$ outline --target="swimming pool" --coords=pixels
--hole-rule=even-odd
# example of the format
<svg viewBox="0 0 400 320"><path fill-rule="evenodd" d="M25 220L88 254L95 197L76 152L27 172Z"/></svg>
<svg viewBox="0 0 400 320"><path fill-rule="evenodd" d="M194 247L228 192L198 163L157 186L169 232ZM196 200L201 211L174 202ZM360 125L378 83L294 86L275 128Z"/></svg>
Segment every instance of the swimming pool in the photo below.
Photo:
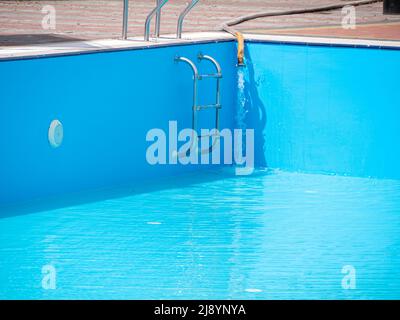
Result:
<svg viewBox="0 0 400 320"><path fill-rule="evenodd" d="M2 97L0 112L0 192L0 299L350 299L400 299L400 212L399 125L399 101L395 86L400 64L399 50L392 49L249 41L246 46L246 67L237 69L234 41L216 41L196 44L28 59L0 61ZM238 176L230 165L151 165L146 162L146 132L154 127L168 130L168 121L178 121L181 127L190 127L192 90L191 71L173 60L178 54L195 60L199 52L211 55L220 62L223 72L221 86L221 128L235 128L239 113L246 128L254 129L256 170L249 176ZM60 148L50 148L47 138L49 124L54 118L63 122L64 138ZM200 88L204 103L214 98L213 83L203 83ZM26 95L19 94L21 82L27 87ZM49 273L54 274L54 283L44 281ZM210 117L206 116L201 123L208 127ZM206 66L200 65L205 72L213 72Z"/></svg>

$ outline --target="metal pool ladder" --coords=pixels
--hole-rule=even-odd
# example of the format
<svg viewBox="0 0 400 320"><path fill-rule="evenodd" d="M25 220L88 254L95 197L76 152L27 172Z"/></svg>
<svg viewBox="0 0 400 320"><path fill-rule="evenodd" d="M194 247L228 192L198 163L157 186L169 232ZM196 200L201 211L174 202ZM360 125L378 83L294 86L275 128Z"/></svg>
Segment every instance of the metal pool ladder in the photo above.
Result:
<svg viewBox="0 0 400 320"><path fill-rule="evenodd" d="M180 39L182 38L182 34L183 22L186 16L195 6L199 1L200 0L192 0L187 6L181 13L179 16L178 20L177 29L177 38Z"/></svg>
<svg viewBox="0 0 400 320"><path fill-rule="evenodd" d="M148 15L145 22L145 27L144 38L145 42L150 40L150 31L151 21L155 14L156 16L156 37L158 38L160 33L160 29L161 11L162 7L170 0L157 0L156 2L156 6Z"/></svg>
<svg viewBox="0 0 400 320"><path fill-rule="evenodd" d="M161 11L163 7L169 0L156 0L156 6L148 15L145 22L144 40L149 42L150 38L150 33L151 21L155 15L156 16L155 31L155 38L159 38L160 34L161 15ZM186 16L196 5L200 0L192 0L187 6L180 14L178 19L177 28L177 38L180 39L182 38L182 34L183 22ZM123 11L122 34L122 39L127 39L128 26L129 14L128 16L129 4L129 0L123 0Z"/></svg>
<svg viewBox="0 0 400 320"><path fill-rule="evenodd" d="M156 0L156 7L152 9L152 10L148 15L145 22L144 41L150 41L150 33L151 21L155 15L156 19L155 28L155 37L156 39L160 37L161 12L163 7L169 0ZM180 13L177 24L177 38L180 39L182 38L182 31L184 19L200 0L193 0L188 3L185 9ZM123 33L126 39L126 33L127 27L124 21ZM125 8L124 10L124 18L127 14ZM129 0L124 0L124 3ZM127 5L123 7L127 8Z"/></svg>
<svg viewBox="0 0 400 320"><path fill-rule="evenodd" d="M198 134L197 130L198 123L197 125L198 112L202 110L209 109L215 109L215 128L217 132L216 136L219 137L218 131L219 129L219 112L222 107L220 99L220 81L222 78L222 71L220 65L213 57L199 53L198 56L199 63L203 60L209 61L214 65L216 72L211 74L199 74L198 70L194 62L187 58L178 56L174 58L176 62L184 62L188 64L191 68L193 72L193 95L192 118L192 128L197 134L199 140L202 136ZM199 105L197 100L198 94L198 81L211 78L212 79L216 79L216 94L215 103L210 104L206 105ZM211 146L207 152L212 151L213 146Z"/></svg>

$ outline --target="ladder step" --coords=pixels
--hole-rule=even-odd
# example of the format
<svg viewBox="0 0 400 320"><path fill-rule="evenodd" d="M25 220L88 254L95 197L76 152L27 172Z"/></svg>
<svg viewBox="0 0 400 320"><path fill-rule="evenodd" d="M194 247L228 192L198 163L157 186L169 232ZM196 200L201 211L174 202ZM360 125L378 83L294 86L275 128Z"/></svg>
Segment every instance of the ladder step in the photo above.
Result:
<svg viewBox="0 0 400 320"><path fill-rule="evenodd" d="M213 74L205 74L199 75L196 77L200 80L204 79L205 78L222 78L222 74L220 73L217 73Z"/></svg>
<svg viewBox="0 0 400 320"><path fill-rule="evenodd" d="M220 104L211 104L209 105L203 105L195 106L193 109L197 111L205 109L210 109L214 108L217 109L221 109L222 107L222 105Z"/></svg>

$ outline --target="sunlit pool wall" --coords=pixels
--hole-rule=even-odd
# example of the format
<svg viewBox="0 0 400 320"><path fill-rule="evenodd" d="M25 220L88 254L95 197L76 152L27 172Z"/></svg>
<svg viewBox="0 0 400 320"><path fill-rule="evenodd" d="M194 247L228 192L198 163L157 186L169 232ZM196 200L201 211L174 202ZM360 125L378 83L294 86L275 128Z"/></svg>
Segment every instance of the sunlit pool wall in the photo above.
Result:
<svg viewBox="0 0 400 320"><path fill-rule="evenodd" d="M383 178L400 178L400 99L398 82L400 69L400 50L388 49L279 44L256 42L248 42L246 48L247 82L246 86L249 99L247 120L248 126L256 128L256 159L258 164L292 171L323 172L365 177L369 176Z"/></svg>
<svg viewBox="0 0 400 320"><path fill-rule="evenodd" d="M173 62L176 55L186 56L198 64L197 57L199 52L213 56L220 62L223 72L221 99L223 107L221 114L221 128L233 128L233 112L236 96L232 94L235 80L235 51L233 42L193 44L157 48L17 60L0 61L0 206L88 190L134 184L191 170L201 170L203 166L160 165L152 166L146 162L146 150L150 143L146 142L146 133L152 128L160 128L168 132L168 121L178 121L178 129L191 128L193 83L191 68L187 65ZM48 140L48 128L53 119L57 119L64 125L64 141L57 150L50 146ZM215 102L215 84L212 79L207 79L199 86L199 103L207 104ZM211 128L214 124L215 114L205 111L201 116L200 122ZM200 62L198 67L202 73L212 72L210 63Z"/></svg>

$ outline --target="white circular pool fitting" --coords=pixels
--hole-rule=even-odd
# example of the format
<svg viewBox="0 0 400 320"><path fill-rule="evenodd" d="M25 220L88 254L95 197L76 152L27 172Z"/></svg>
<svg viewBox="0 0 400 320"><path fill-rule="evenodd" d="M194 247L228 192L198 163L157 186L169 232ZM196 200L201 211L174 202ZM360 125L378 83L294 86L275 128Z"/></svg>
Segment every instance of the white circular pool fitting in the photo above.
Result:
<svg viewBox="0 0 400 320"><path fill-rule="evenodd" d="M63 138L63 127L62 123L58 120L53 120L50 125L48 132L48 138L50 145L54 148L58 148L62 144Z"/></svg>

